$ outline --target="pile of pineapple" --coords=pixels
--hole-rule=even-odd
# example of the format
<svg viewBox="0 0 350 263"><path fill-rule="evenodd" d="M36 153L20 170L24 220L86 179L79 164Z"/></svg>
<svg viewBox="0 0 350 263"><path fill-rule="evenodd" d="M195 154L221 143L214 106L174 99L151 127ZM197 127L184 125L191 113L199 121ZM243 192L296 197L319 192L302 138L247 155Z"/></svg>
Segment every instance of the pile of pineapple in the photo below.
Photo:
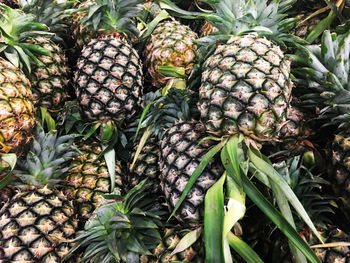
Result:
<svg viewBox="0 0 350 263"><path fill-rule="evenodd" d="M298 262L350 262L350 2L345 0L204 0L199 1L161 0L156 1L136 0L0 0L0 263L106 262L249 262Z"/></svg>

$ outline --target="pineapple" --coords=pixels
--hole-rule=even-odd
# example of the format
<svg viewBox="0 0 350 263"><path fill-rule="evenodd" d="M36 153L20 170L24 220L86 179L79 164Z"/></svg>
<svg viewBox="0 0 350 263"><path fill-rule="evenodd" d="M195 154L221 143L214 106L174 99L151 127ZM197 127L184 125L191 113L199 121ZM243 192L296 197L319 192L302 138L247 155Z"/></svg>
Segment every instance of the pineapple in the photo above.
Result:
<svg viewBox="0 0 350 263"><path fill-rule="evenodd" d="M152 187L152 192L159 192L160 184L159 186L160 180L159 178L160 174L158 166L159 158L160 151L158 141L155 137L150 137L142 148L140 153L133 167L131 167L132 160L135 158L136 151L139 144L139 142L135 142L130 158L129 167L129 171L130 171L128 179L128 183L129 187L133 187L137 185L142 179L149 178L153 182Z"/></svg>
<svg viewBox="0 0 350 263"><path fill-rule="evenodd" d="M170 19L159 23L146 43L146 46L143 54L145 58L145 65L148 70L148 75L152 83L152 85L159 88L165 85L169 78L165 76L158 71L158 66L170 66L183 67L187 76L189 76L196 61L199 53L195 40L198 38L197 34L188 27L173 19Z"/></svg>
<svg viewBox="0 0 350 263"><path fill-rule="evenodd" d="M42 66L34 67L31 75L33 96L33 100L36 106L44 107L53 112L61 110L67 98L66 88L69 81L67 60L61 48L49 39L44 37L37 37L26 40L26 43L40 45L51 52L52 56L46 56L42 55L37 58L42 62Z"/></svg>
<svg viewBox="0 0 350 263"><path fill-rule="evenodd" d="M297 9L305 11L306 10L310 12L314 12L323 7L326 6L326 2L325 1L311 0L298 0L296 4L296 7ZM332 0L330 1L334 2L336 1Z"/></svg>
<svg viewBox="0 0 350 263"><path fill-rule="evenodd" d="M304 105L314 110L318 117L319 121L319 125L332 125L336 130L332 147L332 156L333 164L331 178L333 188L338 199L342 203L345 215L350 219L350 205L348 200L350 195L349 182L348 148L349 134L348 119L349 121L347 105L350 103L350 95L348 82L349 74L348 64L350 56L348 48L348 41L350 41L350 34L339 35L325 31L322 37L321 47L313 45L305 47L299 46L299 53L293 57L295 65L294 73L297 78L298 88L303 95L304 101Z"/></svg>
<svg viewBox="0 0 350 263"><path fill-rule="evenodd" d="M4 4L12 8L18 8L19 6L19 2L16 0L0 0L0 4Z"/></svg>
<svg viewBox="0 0 350 263"><path fill-rule="evenodd" d="M209 46L216 50L212 53L206 54L202 69L201 85L199 89L199 99L198 106L201 116L201 120L204 124L207 131L220 136L225 135L236 135L240 132L258 142L279 140L280 130L286 120L287 110L290 106L292 83L290 76L290 62L284 55L279 46L264 37L260 37L255 31L256 27L264 31L264 35L277 39L289 28L284 23L285 12L295 1L284 1L282 6L278 1L274 1L269 4L265 1L258 0L252 1L237 1L233 3L223 1L207 1L213 11L202 15L219 31L206 42L206 49L210 50ZM287 35L283 34L284 41L291 41L292 38ZM268 8L272 12L265 12ZM225 39L218 41L219 37Z"/></svg>
<svg viewBox="0 0 350 263"><path fill-rule="evenodd" d="M159 208L155 203L154 198L149 198L148 193L148 186L145 180L122 197L118 192L111 195L112 199L108 199L95 210L92 216L85 225L85 230L78 233L76 246L71 250L69 256L78 249L82 249L82 262L139 262L139 255L151 255L150 250L156 247L161 238L158 229L161 224L160 217L161 212Z"/></svg>
<svg viewBox="0 0 350 263"><path fill-rule="evenodd" d="M201 27L200 30L200 37L204 37L216 32L217 32L217 28L216 28L211 24L207 21L205 21Z"/></svg>
<svg viewBox="0 0 350 263"><path fill-rule="evenodd" d="M92 39L92 38L98 36L94 32L90 30L87 26L81 23L81 21L87 13L86 9L95 4L95 1L88 0L90 1L76 2L75 10L76 8L76 10L72 15L70 19L71 25L71 31L74 41L75 41L73 49L74 49L74 53L80 53L84 46L88 44Z"/></svg>
<svg viewBox="0 0 350 263"><path fill-rule="evenodd" d="M346 215L350 218L350 178L349 174L350 170L350 150L349 146L350 136L350 132L349 129L338 132L340 133L335 134L334 139L332 143L332 163L334 171L333 172L334 176L333 181L336 183L333 185L333 189L336 195L342 203L345 209Z"/></svg>
<svg viewBox="0 0 350 263"><path fill-rule="evenodd" d="M35 125L34 112L34 106L32 100L32 95L30 83L22 71L10 63L0 57L0 103L1 107L0 116L0 153L5 153L12 152L20 156L23 151L25 146L30 140L32 136L32 130Z"/></svg>
<svg viewBox="0 0 350 263"><path fill-rule="evenodd" d="M102 195L110 193L111 189L111 182L106 163L101 157L99 160L99 155L102 151L101 145L96 141L92 140L84 141L77 146L81 153L73 159L69 165L69 169L66 174L64 182L64 193L76 202L76 209L80 219L85 220L91 216L91 214L99 204L103 202L103 198ZM116 190L118 190L122 193L124 192L123 175L120 162L117 161L115 166L116 178Z"/></svg>
<svg viewBox="0 0 350 263"><path fill-rule="evenodd" d="M72 244L66 241L69 239L74 238L77 221L72 203L61 191L57 190L61 177L67 169L66 163L76 152L69 141L72 140L72 136L68 136L58 137L54 130L46 134L41 127L37 127L36 133L30 149L25 159L17 161L17 169L13 172L21 181L18 187L17 194L13 197L4 205L0 211L0 262L61 262L63 257L67 254Z"/></svg>
<svg viewBox="0 0 350 263"><path fill-rule="evenodd" d="M305 40L310 33L317 25L321 20L320 16L315 16L305 20L311 14L309 13L303 13L298 15L295 17L300 19L300 20L295 27L294 27L288 32L299 37Z"/></svg>
<svg viewBox="0 0 350 263"><path fill-rule="evenodd" d="M17 54L23 62L19 63L18 58L7 56L12 63L20 65L23 69L32 83L33 100L36 106L42 106L47 108L51 111L58 111L63 105L66 95L65 89L68 82L68 70L65 57L61 48L55 44L48 38L51 33L45 30L49 29L45 25L38 23L34 16L30 14L26 14L17 10L13 10L8 7L0 6L0 8L4 14L0 19L0 26L4 33L0 35L4 39L7 52L14 49L19 50Z"/></svg>
<svg viewBox="0 0 350 263"><path fill-rule="evenodd" d="M279 47L266 39L251 34L242 36L234 36L229 39L226 44L220 44L212 55L205 61L202 76L202 82L199 92L199 100L198 107L201 113L201 119L209 132L220 135L242 133L258 141L278 140L280 130L286 120L287 110L290 106L292 83L290 77L290 64Z"/></svg>
<svg viewBox="0 0 350 263"><path fill-rule="evenodd" d="M191 99L187 90L180 90L176 88L171 88L166 95L156 98L152 98L159 96L160 92L159 90L154 93L148 93L147 95L153 103L145 115L141 124L141 127L145 129L141 138L135 142L133 150L130 157L128 182L131 187L135 186L142 180L148 177L153 184L152 190L156 193L156 192L160 193L160 173L158 164L159 162L160 147L159 149L160 140L163 138L165 129L174 125L175 121L182 120L182 121L189 120L194 116L196 108L195 105L191 105ZM140 154L136 156L138 148L140 150ZM145 139L145 144L141 146L141 144ZM145 99L145 104L148 104L147 99Z"/></svg>
<svg viewBox="0 0 350 263"><path fill-rule="evenodd" d="M160 159L161 183L162 190L165 195L166 201L170 209L173 210L177 203L190 177L200 162L202 157L208 150L211 145L210 141L205 141L198 145L198 144L205 136L205 130L202 124L196 121L186 122L180 121L166 131L160 145L161 149ZM195 183L187 196L175 214L175 217L181 222L193 227L202 221L203 215L203 204L206 191L212 186L223 172L223 168L220 162L216 159L212 159L201 175Z"/></svg>
<svg viewBox="0 0 350 263"><path fill-rule="evenodd" d="M175 227L168 227L163 230L161 235L162 241L158 244L156 248L152 250L152 256L142 256L139 263L154 263L177 262L185 262L200 263L204 262L205 255L204 254L204 247L201 239L199 239L193 244L188 248L176 254L172 254L172 253L180 241L182 237L186 234L187 230L179 229Z"/></svg>
<svg viewBox="0 0 350 263"><path fill-rule="evenodd" d="M59 45L65 49L70 43L68 42L71 37L68 31L70 26L69 19L70 15L73 11L73 3L76 1L56 0L22 0L21 8L25 13L29 13L35 16L35 20L40 23L44 24L50 28L50 32L55 33L50 38L53 42Z"/></svg>
<svg viewBox="0 0 350 263"><path fill-rule="evenodd" d="M136 0L123 4L121 0L114 3L110 1L98 0L94 5L90 6L89 12L97 11L92 16L84 17L86 21L85 25L93 28L103 33L96 39L91 40L83 49L77 63L77 69L74 75L74 83L77 97L81 107L86 117L90 120L112 120L116 122L131 119L135 114L140 104L140 99L142 94L143 80L142 64L137 52L131 45L127 38L127 34L137 34L137 29L130 19L139 13L140 9L137 5L141 0ZM111 14L119 19L111 21Z"/></svg>
<svg viewBox="0 0 350 263"><path fill-rule="evenodd" d="M349 262L350 258L350 245L344 245L344 241L350 244L350 235L335 226L330 225L325 228L321 228L319 231L323 238L324 236L324 243L328 244L329 243L341 243L337 246L333 247L334 246L328 247L319 247L314 248L316 254L323 263L330 263L345 262L343 263ZM304 231L300 234L312 245L319 245L320 243L312 234L310 231Z"/></svg>

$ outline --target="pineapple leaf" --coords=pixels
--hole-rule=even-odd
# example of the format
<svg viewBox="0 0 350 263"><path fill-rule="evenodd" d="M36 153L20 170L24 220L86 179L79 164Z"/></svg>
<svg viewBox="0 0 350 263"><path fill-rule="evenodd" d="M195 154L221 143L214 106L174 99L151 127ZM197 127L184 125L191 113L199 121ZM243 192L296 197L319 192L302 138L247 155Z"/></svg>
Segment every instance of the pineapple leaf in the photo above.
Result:
<svg viewBox="0 0 350 263"><path fill-rule="evenodd" d="M207 192L205 196L204 225L204 230L206 249L206 262L211 263L217 263L224 262L223 236L224 210L224 199L223 188L226 177L226 172L221 177Z"/></svg>
<svg viewBox="0 0 350 263"><path fill-rule="evenodd" d="M0 154L0 166L1 168L6 169L10 168L11 172L13 170L16 164L17 160L16 154L12 153L8 153L10 154Z"/></svg>
<svg viewBox="0 0 350 263"><path fill-rule="evenodd" d="M1 180L0 178L0 190L7 186L10 183L12 175L13 175L12 172L8 172ZM0 172L3 172L2 169Z"/></svg>
<svg viewBox="0 0 350 263"><path fill-rule="evenodd" d="M130 170L133 170L135 164L142 150L142 149L146 143L149 138L151 134L151 130L153 127L154 126L149 126L143 134L140 140L136 150L135 155L133 159L132 163L130 167Z"/></svg>
<svg viewBox="0 0 350 263"><path fill-rule="evenodd" d="M49 56L51 57L52 55L52 53L48 50L37 45L26 43L22 43L21 46L22 47L31 51L38 54Z"/></svg>
<svg viewBox="0 0 350 263"><path fill-rule="evenodd" d="M185 68L181 67L169 66L160 66L159 65L158 70L159 73L164 75L165 76L178 78L187 79L188 77L185 73Z"/></svg>
<svg viewBox="0 0 350 263"><path fill-rule="evenodd" d="M1 52L13 65L26 69L30 74L31 70L31 63L37 64L38 60L31 55L31 52L50 55L49 51L37 45L33 45L26 43L28 37L34 37L40 35L50 36L54 34L48 32L48 27L35 21L35 17L29 14L26 14L19 10L15 10L0 4L0 12L2 15L0 18L0 39L2 39L2 45ZM14 55L18 57L14 59Z"/></svg>
<svg viewBox="0 0 350 263"><path fill-rule="evenodd" d="M227 239L230 246L247 262L262 263L264 262L252 248L242 240L240 239L231 232L229 232L227 236Z"/></svg>
<svg viewBox="0 0 350 263"><path fill-rule="evenodd" d="M152 33L158 24L162 21L171 17L170 16L165 10L162 10L147 26L147 27L146 31L142 34L140 38L138 39L137 44L141 44L142 45L142 49L143 51L143 47L146 40Z"/></svg>
<svg viewBox="0 0 350 263"><path fill-rule="evenodd" d="M104 153L103 154L104 158L106 162L107 167L110 178L111 184L111 192L113 192L115 187L115 182L116 178L115 171L115 164L116 166L115 159L115 151L114 149L110 149L110 150ZM107 146L103 145L102 145L103 153Z"/></svg>
<svg viewBox="0 0 350 263"><path fill-rule="evenodd" d="M290 208L288 201L285 197L284 193L282 191L276 183L271 180L270 179L270 184L274 194L277 201L278 206L282 214L294 229L296 229L291 209ZM297 248L293 243L289 243L290 249L297 263L307 263L307 261L305 257Z"/></svg>
<svg viewBox="0 0 350 263"><path fill-rule="evenodd" d="M251 161L259 171L263 173L268 176L270 180L274 182L275 186L278 186L280 191L284 194L285 198L289 201L298 213L303 219L305 223L306 223L319 239L322 242L322 238L316 229L312 221L297 197L293 191L287 183L275 169L268 163L261 158L256 155L250 148L248 154Z"/></svg>
<svg viewBox="0 0 350 263"><path fill-rule="evenodd" d="M250 180L246 176L242 176L242 179L245 192L248 196L270 219L287 237L312 263L321 263L320 259L316 255L306 242L303 240L299 234L288 222L281 214L263 195Z"/></svg>
<svg viewBox="0 0 350 263"><path fill-rule="evenodd" d="M45 124L45 122L48 130L48 131L55 130L56 130L56 125L55 121L51 116L50 114L45 107L40 107L41 117L41 125L43 128Z"/></svg>
<svg viewBox="0 0 350 263"><path fill-rule="evenodd" d="M17 67L21 66L20 65L20 61L18 56L13 52L9 52L4 50L4 54L7 59L14 65ZM29 66L29 73L30 71L30 64Z"/></svg>
<svg viewBox="0 0 350 263"><path fill-rule="evenodd" d="M322 34L325 30L330 28L330 26L336 17L337 17L335 12L332 10L328 15L327 17L321 20L309 34L306 39L307 42L312 43Z"/></svg>
<svg viewBox="0 0 350 263"><path fill-rule="evenodd" d="M95 132L101 125L103 123L99 122L96 122L86 134L83 138L83 140L86 140L92 136Z"/></svg>
<svg viewBox="0 0 350 263"><path fill-rule="evenodd" d="M135 141L140 130L142 126L142 123L146 116L148 111L149 111L150 107L155 103L156 103L156 100L152 100L154 101L149 102L146 106L142 112L141 117L140 115L140 120L139 120L137 129L134 137L134 141Z"/></svg>
<svg viewBox="0 0 350 263"><path fill-rule="evenodd" d="M197 241L201 234L203 229L201 227L198 228L193 230L189 232L183 237L181 239L175 248L170 255L171 256L172 256L185 250L195 243Z"/></svg>

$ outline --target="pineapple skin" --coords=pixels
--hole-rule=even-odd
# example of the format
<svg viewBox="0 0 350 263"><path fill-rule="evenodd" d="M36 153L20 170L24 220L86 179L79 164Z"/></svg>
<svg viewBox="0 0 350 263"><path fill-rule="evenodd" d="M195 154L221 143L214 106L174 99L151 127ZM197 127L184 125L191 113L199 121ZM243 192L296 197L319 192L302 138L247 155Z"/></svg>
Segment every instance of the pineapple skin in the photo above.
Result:
<svg viewBox="0 0 350 263"><path fill-rule="evenodd" d="M340 200L342 205L342 210L349 220L350 218L350 178L349 174L350 170L350 130L344 130L335 135L332 145L332 160L334 175L332 178L333 184L332 183L333 188L336 198Z"/></svg>
<svg viewBox="0 0 350 263"><path fill-rule="evenodd" d="M78 147L82 154L75 157L68 167L70 167L65 178L64 189L64 193L74 201L79 218L84 221L90 217L92 213L99 204L103 203L104 199L101 195L110 193L111 189L111 181L107 166L103 158L98 159L98 155L103 151L99 143L95 141L87 141L78 146ZM123 193L125 186L120 163L116 161L115 171L116 177L115 188Z"/></svg>
<svg viewBox="0 0 350 263"><path fill-rule="evenodd" d="M128 164L129 173L128 176L128 187L133 188L144 179L147 178L152 182L152 192L156 193L160 192L160 173L158 164L159 162L159 153L160 155L159 143L155 137L150 137L147 141L141 151L134 165L133 169L131 169L131 165L135 155L137 148L139 142L135 143L133 150L130 156L130 160Z"/></svg>
<svg viewBox="0 0 350 263"><path fill-rule="evenodd" d="M91 120L110 120L119 121L132 118L140 105L143 85L143 80L142 63L135 49L133 49L126 39L117 33L112 35L104 35L97 39L93 39L83 50L77 64L77 70L75 73L74 81L76 93L79 103L86 117Z"/></svg>
<svg viewBox="0 0 350 263"><path fill-rule="evenodd" d="M169 66L184 67L186 75L190 75L193 66L196 61L199 54L197 46L194 42L198 37L196 33L192 31L189 27L181 24L178 21L172 20L170 21L165 21L158 24L147 42L143 55L145 58L145 65L148 71L148 77L151 81L153 86L157 87L161 87L165 85L169 78L158 72L158 66Z"/></svg>
<svg viewBox="0 0 350 263"><path fill-rule="evenodd" d="M37 57L43 64L42 66L35 66L31 74L32 82L33 101L37 107L44 107L51 111L57 111L63 108L67 95L65 90L69 82L67 60L62 49L52 41L45 37L35 37L27 40L27 43L38 45L46 49L52 53L52 57L41 55Z"/></svg>
<svg viewBox="0 0 350 263"><path fill-rule="evenodd" d="M74 238L77 221L72 203L62 192L46 187L29 187L17 193L0 211L0 262L39 262L46 263L61 262L61 261L73 244L65 240Z"/></svg>
<svg viewBox="0 0 350 263"><path fill-rule="evenodd" d="M216 28L211 24L207 21L206 20L200 28L200 37L205 37L214 33L217 32L217 28Z"/></svg>
<svg viewBox="0 0 350 263"><path fill-rule="evenodd" d="M313 17L303 22L303 20L307 18L311 13L303 13L296 16L296 17L300 19L300 20L297 24L289 33L297 36L303 39L307 39L306 38L309 34L316 26L321 20L319 16ZM319 38L317 44L319 44L320 40Z"/></svg>
<svg viewBox="0 0 350 263"><path fill-rule="evenodd" d="M17 0L0 0L0 3L3 4L4 4L12 8L19 8L19 1Z"/></svg>
<svg viewBox="0 0 350 263"><path fill-rule="evenodd" d="M96 35L84 25L80 24L80 22L83 18L88 12L87 10L82 10L80 11L74 12L70 18L71 26L71 33L75 41L73 49L74 53L80 53L84 46L88 44ZM94 4L95 1L94 1L88 0L90 1L84 1L78 4L76 7L77 10L83 8L87 8Z"/></svg>
<svg viewBox="0 0 350 263"><path fill-rule="evenodd" d="M10 152L15 153L20 156L24 150L25 145L28 144L32 136L32 130L35 125L33 98L30 83L22 71L0 57L0 139L0 153L6 153Z"/></svg>
<svg viewBox="0 0 350 263"><path fill-rule="evenodd" d="M277 140L281 129L286 121L287 110L290 104L292 84L290 77L290 61L286 59L280 48L265 38L259 38L253 34L243 36L232 36L227 43L218 45L214 53L205 61L202 76L202 82L199 92L199 99L198 108L200 112L202 121L209 132L219 135L233 135L239 133L249 136L257 141Z"/></svg>
<svg viewBox="0 0 350 263"><path fill-rule="evenodd" d="M205 141L198 146L198 142L206 136L204 128L202 124L194 121L190 122L180 122L167 130L161 142L160 168L161 174L161 187L170 210L172 211L176 205L190 177L199 164L202 158L207 152L210 146L212 145L210 141ZM223 172L223 168L220 162L215 158L211 160L206 168L196 181L175 215L179 222L185 223L185 225L194 226L198 225L202 219L204 215L203 211L204 199L207 190L216 182Z"/></svg>
<svg viewBox="0 0 350 263"><path fill-rule="evenodd" d="M335 246L337 247L314 248L316 254L319 259L324 263L345 263L350 262L350 246ZM331 225L326 228L319 229L319 232L324 239L324 243L343 242L350 242L350 235L335 226ZM301 234L304 239L311 245L320 244L320 241L315 237L311 231L302 231Z"/></svg>

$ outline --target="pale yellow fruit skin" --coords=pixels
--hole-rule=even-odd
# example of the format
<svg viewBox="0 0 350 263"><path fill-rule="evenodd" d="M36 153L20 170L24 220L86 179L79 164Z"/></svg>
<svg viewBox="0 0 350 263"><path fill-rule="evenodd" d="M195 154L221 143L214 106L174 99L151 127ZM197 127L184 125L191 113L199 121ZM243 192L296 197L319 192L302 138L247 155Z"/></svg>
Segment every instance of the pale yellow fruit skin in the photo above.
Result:
<svg viewBox="0 0 350 263"><path fill-rule="evenodd" d="M25 146L30 140L32 136L32 130L35 126L34 109L32 98L31 86L29 81L21 70L17 68L11 63L0 58L0 153L15 153L19 156L23 151Z"/></svg>

